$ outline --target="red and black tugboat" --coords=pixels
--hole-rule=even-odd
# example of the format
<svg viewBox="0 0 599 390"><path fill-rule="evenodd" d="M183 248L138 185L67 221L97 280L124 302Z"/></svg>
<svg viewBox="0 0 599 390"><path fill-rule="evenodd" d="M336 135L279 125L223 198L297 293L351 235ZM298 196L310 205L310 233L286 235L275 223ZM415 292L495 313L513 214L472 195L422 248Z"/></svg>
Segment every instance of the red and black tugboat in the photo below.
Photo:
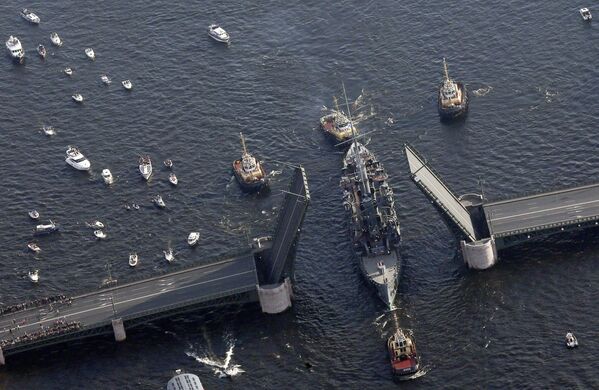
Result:
<svg viewBox="0 0 599 390"><path fill-rule="evenodd" d="M339 109L338 105L337 98L333 96L335 109L331 109L329 113L320 118L321 127L325 133L331 137L337 142L343 142L351 139L355 135L359 134L359 131L353 124L345 113Z"/></svg>
<svg viewBox="0 0 599 390"><path fill-rule="evenodd" d="M466 87L463 83L452 80L449 76L446 62L444 57L443 61L444 69L444 79L439 89L438 100L438 111L442 120L450 120L465 115L468 109L468 99Z"/></svg>
<svg viewBox="0 0 599 390"><path fill-rule="evenodd" d="M412 378L412 376L418 372L420 363L417 354L415 343L412 337L404 332L401 328L398 328L394 334L388 339L387 345L390 358L392 373L397 380L407 380Z"/></svg>
<svg viewBox="0 0 599 390"><path fill-rule="evenodd" d="M241 187L244 191L253 192L259 191L268 186L268 180L262 163L259 161L249 153L247 151L244 138L242 133L240 133L242 148L242 158L234 161L233 164L233 171L235 176Z"/></svg>

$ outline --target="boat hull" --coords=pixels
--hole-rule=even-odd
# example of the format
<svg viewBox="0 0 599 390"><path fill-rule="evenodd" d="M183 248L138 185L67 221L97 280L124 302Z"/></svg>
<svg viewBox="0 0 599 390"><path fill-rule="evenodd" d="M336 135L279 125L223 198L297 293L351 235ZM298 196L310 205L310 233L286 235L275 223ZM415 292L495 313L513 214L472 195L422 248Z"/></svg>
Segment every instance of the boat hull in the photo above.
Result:
<svg viewBox="0 0 599 390"><path fill-rule="evenodd" d="M361 252L356 252L355 254L359 261L360 268L363 276L368 283L375 289L380 299L390 308L394 307L393 303L395 299L398 285L400 270L400 258L398 249L396 248L389 253L378 256L363 256ZM377 265L382 262L385 266L384 274L380 272Z"/></svg>
<svg viewBox="0 0 599 390"><path fill-rule="evenodd" d="M453 105L449 107L444 107L441 103L441 93L439 90L438 99L438 112L441 119L447 121L455 119L461 117L465 116L468 110L469 100L467 90L464 84L460 82L456 83L461 92L464 97L462 103L458 105Z"/></svg>

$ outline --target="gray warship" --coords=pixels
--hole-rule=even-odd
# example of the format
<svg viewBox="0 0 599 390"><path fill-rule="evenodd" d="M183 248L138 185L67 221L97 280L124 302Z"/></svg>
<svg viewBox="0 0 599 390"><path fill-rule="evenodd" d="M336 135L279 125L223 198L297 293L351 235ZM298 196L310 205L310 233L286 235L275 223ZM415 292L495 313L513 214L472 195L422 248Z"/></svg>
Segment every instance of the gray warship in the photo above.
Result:
<svg viewBox="0 0 599 390"><path fill-rule="evenodd" d="M389 308L393 308L398 282L400 264L398 247L400 240L400 231L399 222L394 206L394 193L387 181L388 177L383 166L367 148L354 137L351 145L344 159L344 164L340 185L343 190L343 205L350 215L350 233L354 252L358 258L360 267L364 276L368 282L375 286L379 296Z"/></svg>

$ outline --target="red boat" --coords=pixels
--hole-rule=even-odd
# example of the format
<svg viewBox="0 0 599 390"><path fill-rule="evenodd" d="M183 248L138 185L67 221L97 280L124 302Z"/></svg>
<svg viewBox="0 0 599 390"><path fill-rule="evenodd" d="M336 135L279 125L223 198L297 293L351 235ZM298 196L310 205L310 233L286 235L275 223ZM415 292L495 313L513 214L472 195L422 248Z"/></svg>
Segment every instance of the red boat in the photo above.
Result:
<svg viewBox="0 0 599 390"><path fill-rule="evenodd" d="M392 372L395 377L400 380L410 379L411 376L419 371L419 360L416 349L415 343L412 337L404 333L403 329L398 329L388 340L387 345L390 358Z"/></svg>

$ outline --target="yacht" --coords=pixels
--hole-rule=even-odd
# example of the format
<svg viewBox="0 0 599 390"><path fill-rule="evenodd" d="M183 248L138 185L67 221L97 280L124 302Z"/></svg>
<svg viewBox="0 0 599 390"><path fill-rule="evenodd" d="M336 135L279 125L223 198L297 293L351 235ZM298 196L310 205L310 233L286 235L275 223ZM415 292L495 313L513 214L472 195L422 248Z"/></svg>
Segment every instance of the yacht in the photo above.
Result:
<svg viewBox="0 0 599 390"><path fill-rule="evenodd" d="M442 120L450 120L465 115L468 109L468 97L466 88L463 83L454 81L449 77L445 58L443 59L444 71L444 80L439 88L438 97L438 111Z"/></svg>
<svg viewBox="0 0 599 390"><path fill-rule="evenodd" d="M160 208L164 208L167 206L160 195L157 195L153 197L153 202Z"/></svg>
<svg viewBox="0 0 599 390"><path fill-rule="evenodd" d="M24 63L25 54L20 41L16 36L11 35L6 42L6 47L14 61L21 63Z"/></svg>
<svg viewBox="0 0 599 390"><path fill-rule="evenodd" d="M41 249L36 243L32 242L29 242L27 246L30 250L36 253L38 253L42 250Z"/></svg>
<svg viewBox="0 0 599 390"><path fill-rule="evenodd" d="M32 210L28 212L29 217L34 220L38 220L40 216L39 212L36 210Z"/></svg>
<svg viewBox="0 0 599 390"><path fill-rule="evenodd" d="M190 246L195 246L198 242L200 238L200 233L198 232L191 232L188 236L187 241Z"/></svg>
<svg viewBox="0 0 599 390"><path fill-rule="evenodd" d="M127 90L131 90L132 88L132 82L129 80L126 80L122 81L122 83L123 87Z"/></svg>
<svg viewBox="0 0 599 390"><path fill-rule="evenodd" d="M172 185L176 186L178 183L178 179L175 174L176 173L171 172L169 175L169 181Z"/></svg>
<svg viewBox="0 0 599 390"><path fill-rule="evenodd" d="M170 248L169 248L165 251L163 251L165 259L170 263L174 261L174 257L173 250Z"/></svg>
<svg viewBox="0 0 599 390"><path fill-rule="evenodd" d="M575 348L578 346L578 342L576 337L570 332L569 331L566 335L566 340L565 338L566 346L571 349L574 348Z"/></svg>
<svg viewBox="0 0 599 390"><path fill-rule="evenodd" d="M73 95L72 94L72 98L75 102L82 103L84 99L82 95L78 93L77 93Z"/></svg>
<svg viewBox="0 0 599 390"><path fill-rule="evenodd" d="M105 239L107 237L106 233L105 233L101 230L94 230L94 236L99 239Z"/></svg>
<svg viewBox="0 0 599 390"><path fill-rule="evenodd" d="M105 183L105 184L109 185L113 184L114 180L114 179L110 170L108 169L103 169L101 173L101 175Z"/></svg>
<svg viewBox="0 0 599 390"><path fill-rule="evenodd" d="M111 82L110 78L106 75L101 75L101 80L105 85L109 85Z"/></svg>
<svg viewBox="0 0 599 390"><path fill-rule="evenodd" d="M35 24L39 24L40 22L40 18L34 13L25 8L23 8L20 14L21 16L22 17L29 22Z"/></svg>
<svg viewBox="0 0 599 390"><path fill-rule="evenodd" d="M90 170L91 165L88 159L79 151L77 147L69 146L66 152L66 157L65 162L77 170L86 171Z"/></svg>
<svg viewBox="0 0 599 390"><path fill-rule="evenodd" d="M95 54L93 49L91 48L86 48L85 51L86 56L90 59L93 60L95 60Z"/></svg>
<svg viewBox="0 0 599 390"><path fill-rule="evenodd" d="M73 72L72 68L68 67L64 69L64 73L68 75L69 76L70 76L74 73Z"/></svg>
<svg viewBox="0 0 599 390"><path fill-rule="evenodd" d="M129 264L131 267L135 267L138 263L139 259L137 254L138 253L134 252L129 255Z"/></svg>
<svg viewBox="0 0 599 390"><path fill-rule="evenodd" d="M39 270L35 269L37 270L29 271L28 274L28 278L29 278L31 282L36 283L39 281Z"/></svg>
<svg viewBox="0 0 599 390"><path fill-rule="evenodd" d="M145 156L140 156L139 161L139 170L143 178L147 181L151 176L153 171L152 170L152 164L149 155L143 155Z"/></svg>
<svg viewBox="0 0 599 390"><path fill-rule="evenodd" d="M234 174L241 187L245 191L252 192L260 190L268 185L268 179L266 175L265 170L261 162L259 161L247 151L245 140L242 133L240 133L242 148L242 155L241 159L235 160L232 165Z"/></svg>
<svg viewBox="0 0 599 390"><path fill-rule="evenodd" d="M397 329L395 333L388 339L387 344L391 365L392 373L394 377L400 380L411 379L410 377L419 372L419 358L417 354L415 342L409 334L401 329Z"/></svg>
<svg viewBox="0 0 599 390"><path fill-rule="evenodd" d="M54 33L51 33L50 37L52 44L59 47L63 44L62 40L56 32L52 32Z"/></svg>
<svg viewBox="0 0 599 390"><path fill-rule="evenodd" d="M211 24L209 27L208 32L209 36L213 38L215 40L219 42L228 43L226 44L230 43L230 37L228 33L221 27L217 24Z"/></svg>
<svg viewBox="0 0 599 390"><path fill-rule="evenodd" d="M43 133L48 136L51 136L56 134L56 133L55 129L51 126L43 125L42 128Z"/></svg>
<svg viewBox="0 0 599 390"><path fill-rule="evenodd" d="M579 10L580 14L584 21L592 21L592 15L589 9L585 7L586 8L582 8Z"/></svg>
<svg viewBox="0 0 599 390"><path fill-rule="evenodd" d="M49 234L58 231L59 229L58 225L54 223L54 222L50 220L49 223L36 225L34 229L34 234L39 235Z"/></svg>
<svg viewBox="0 0 599 390"><path fill-rule="evenodd" d="M46 48L42 45L40 43L37 48L38 54L44 59L46 58L46 54L47 54Z"/></svg>

